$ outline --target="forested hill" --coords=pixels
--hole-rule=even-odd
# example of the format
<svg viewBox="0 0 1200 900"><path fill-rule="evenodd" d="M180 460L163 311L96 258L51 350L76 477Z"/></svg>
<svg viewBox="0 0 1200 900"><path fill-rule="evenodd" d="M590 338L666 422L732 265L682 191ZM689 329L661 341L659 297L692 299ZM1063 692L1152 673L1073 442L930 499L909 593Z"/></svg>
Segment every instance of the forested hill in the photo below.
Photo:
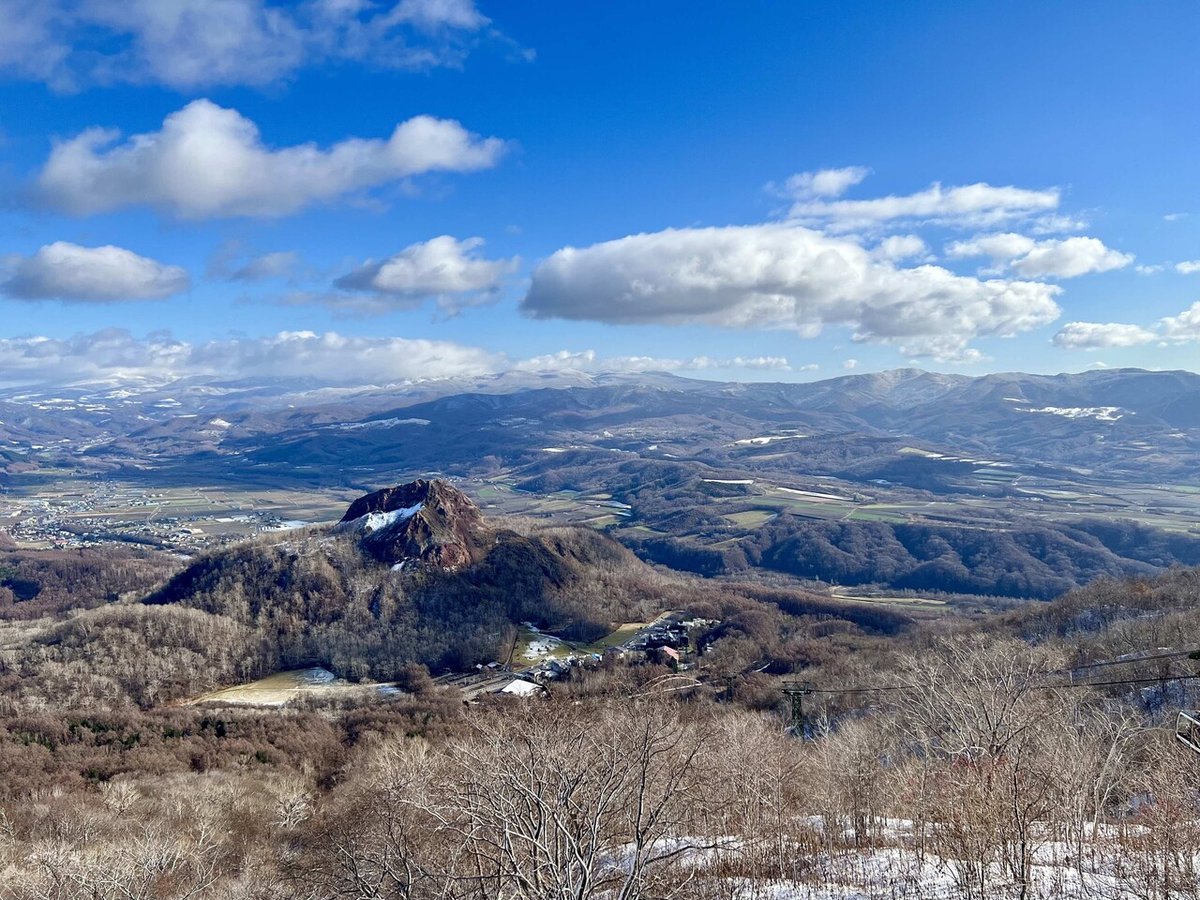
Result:
<svg viewBox="0 0 1200 900"><path fill-rule="evenodd" d="M283 538L263 539L203 556L145 599L148 606L177 605L219 616L251 630L263 642L264 670L319 664L353 677L394 678L398 666L415 661L437 669L456 669L497 658L511 642L515 623L527 621L570 637L588 639L601 636L614 624L644 614L649 599L626 575L643 567L631 553L606 536L590 529L556 528L523 533L506 524L485 521L469 497L443 481L422 481L376 493L355 503L339 526L288 533Z"/></svg>
<svg viewBox="0 0 1200 900"><path fill-rule="evenodd" d="M731 673L752 672L761 703L775 702L762 667L781 673L907 632L920 618L904 610L817 595L785 582L768 586L756 580L704 580L647 565L608 535L590 528L550 526L530 520L484 517L464 494L443 481L403 485L360 498L339 524L264 534L251 541L200 556L180 571L174 558L95 549L43 558L25 551L0 552L2 576L23 591L20 598L8 587L0 597L0 624L28 625L0 655L0 709L32 710L51 702L71 711L155 707L284 670L320 665L345 678L408 683L415 673L471 670L476 664L508 659L524 622L571 642L588 643L612 633L617 625L650 621L670 609L717 624L704 638L706 664ZM96 582L90 591L70 591L67 582L76 573ZM144 593L163 574L172 577Z"/></svg>
<svg viewBox="0 0 1200 900"><path fill-rule="evenodd" d="M840 585L880 584L902 589L1048 600L1100 577L1120 578L1151 575L1171 567L1200 565L1200 537L1144 527L1130 521L1090 520L1060 524L1017 519L1009 528L971 528L951 524L826 521L783 515L743 539L714 548L669 536L628 535L624 539L640 556L674 568L709 575L733 573L754 566Z"/></svg>

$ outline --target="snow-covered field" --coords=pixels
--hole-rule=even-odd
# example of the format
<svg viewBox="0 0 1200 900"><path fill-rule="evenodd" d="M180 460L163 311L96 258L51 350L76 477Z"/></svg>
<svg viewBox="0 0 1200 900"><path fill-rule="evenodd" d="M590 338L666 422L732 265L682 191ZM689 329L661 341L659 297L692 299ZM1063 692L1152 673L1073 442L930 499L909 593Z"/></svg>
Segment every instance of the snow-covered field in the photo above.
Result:
<svg viewBox="0 0 1200 900"><path fill-rule="evenodd" d="M1144 900L1148 897L1195 897L1200 889L1193 874L1189 890L1164 891L1162 884L1154 884L1158 868L1125 849L1115 828L1101 825L1101 832L1081 846L1059 841L1043 841L1034 852L1029 884L1023 887L1001 861L995 861L980 872L960 862L917 850L911 838L911 822L894 820L884 829L885 833L876 847L827 849L814 853L783 854L796 873L788 878L719 877L719 896L733 900L957 900L961 898L1009 900ZM714 873L737 868L747 854L758 855L736 841L722 849L690 851L685 865L698 881L710 884ZM1189 863L1200 873L1200 857ZM687 839L701 846L709 841ZM816 836L819 844L819 816Z"/></svg>
<svg viewBox="0 0 1200 900"><path fill-rule="evenodd" d="M555 653L563 644L561 640L555 637L547 635L535 635L522 655L525 660L540 660Z"/></svg>
<svg viewBox="0 0 1200 900"><path fill-rule="evenodd" d="M808 876L794 881L755 881L747 879L730 879L728 896L733 900L918 900L958 900L965 897L1016 898L1020 896L1020 886L996 866L981 891L977 885L971 894L964 887L954 865L935 856L926 855L922 858L913 853L896 849L878 849L817 858ZM1026 895L1027 900L1133 900L1144 897L1144 893L1125 886L1122 875L1079 868L1064 858L1058 861L1035 865Z"/></svg>

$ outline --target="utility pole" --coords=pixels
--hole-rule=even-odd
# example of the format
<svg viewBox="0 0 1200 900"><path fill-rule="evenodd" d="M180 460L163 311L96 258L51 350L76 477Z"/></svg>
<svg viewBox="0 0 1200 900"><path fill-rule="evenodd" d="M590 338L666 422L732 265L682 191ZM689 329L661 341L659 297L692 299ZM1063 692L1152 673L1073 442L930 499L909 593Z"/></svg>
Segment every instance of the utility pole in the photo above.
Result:
<svg viewBox="0 0 1200 900"><path fill-rule="evenodd" d="M792 733L803 739L805 737L804 724L803 697L813 693L812 682L786 681L781 689L782 693L789 698L791 709L791 718L789 729Z"/></svg>
<svg viewBox="0 0 1200 900"><path fill-rule="evenodd" d="M513 641L504 670L508 672L512 672L512 664L520 635L520 631L517 631L514 635Z"/></svg>

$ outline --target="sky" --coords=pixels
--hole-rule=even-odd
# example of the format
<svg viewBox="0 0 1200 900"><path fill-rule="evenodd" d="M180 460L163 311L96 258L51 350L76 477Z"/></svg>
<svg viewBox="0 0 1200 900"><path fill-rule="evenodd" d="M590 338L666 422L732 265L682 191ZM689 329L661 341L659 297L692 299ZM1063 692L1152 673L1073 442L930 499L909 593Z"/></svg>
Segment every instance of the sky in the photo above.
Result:
<svg viewBox="0 0 1200 900"><path fill-rule="evenodd" d="M1191 2L747 2L557 3L517 0L0 0L0 382L68 383L97 378L295 376L335 383L376 383L517 371L669 372L708 379L801 381L908 366L957 373L1080 371L1107 367L1200 369L1200 10Z"/></svg>

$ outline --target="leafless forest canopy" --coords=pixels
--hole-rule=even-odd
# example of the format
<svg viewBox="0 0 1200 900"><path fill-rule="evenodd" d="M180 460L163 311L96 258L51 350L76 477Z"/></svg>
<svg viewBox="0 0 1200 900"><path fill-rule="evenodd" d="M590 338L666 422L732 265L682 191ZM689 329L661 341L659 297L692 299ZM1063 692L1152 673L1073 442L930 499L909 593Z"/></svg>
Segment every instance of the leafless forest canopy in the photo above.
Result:
<svg viewBox="0 0 1200 900"><path fill-rule="evenodd" d="M251 543L191 563L139 552L3 553L8 595L0 603L0 898L350 897L393 898L730 898L839 896L831 886L860 884L868 896L927 896L932 865L953 897L1200 896L1196 757L1172 740L1168 726L1175 710L1192 704L1194 664L1182 651L1112 667L1088 667L1133 653L1196 646L1200 573L1185 568L1145 581L1101 580L1056 600L995 612L933 617L808 594L786 582L699 579L653 568L593 533L507 522L489 563L455 572L396 572L319 528ZM578 669L540 701L487 699L469 706L426 674L496 657L522 619L587 636L672 607L710 621L687 684L653 663ZM314 662L352 679L394 679L403 690L387 698L301 702L276 710L185 705L207 689ZM811 683L802 736L789 728L789 709L779 687L792 679ZM1046 879L1047 853L1057 859L1054 884Z"/></svg>

